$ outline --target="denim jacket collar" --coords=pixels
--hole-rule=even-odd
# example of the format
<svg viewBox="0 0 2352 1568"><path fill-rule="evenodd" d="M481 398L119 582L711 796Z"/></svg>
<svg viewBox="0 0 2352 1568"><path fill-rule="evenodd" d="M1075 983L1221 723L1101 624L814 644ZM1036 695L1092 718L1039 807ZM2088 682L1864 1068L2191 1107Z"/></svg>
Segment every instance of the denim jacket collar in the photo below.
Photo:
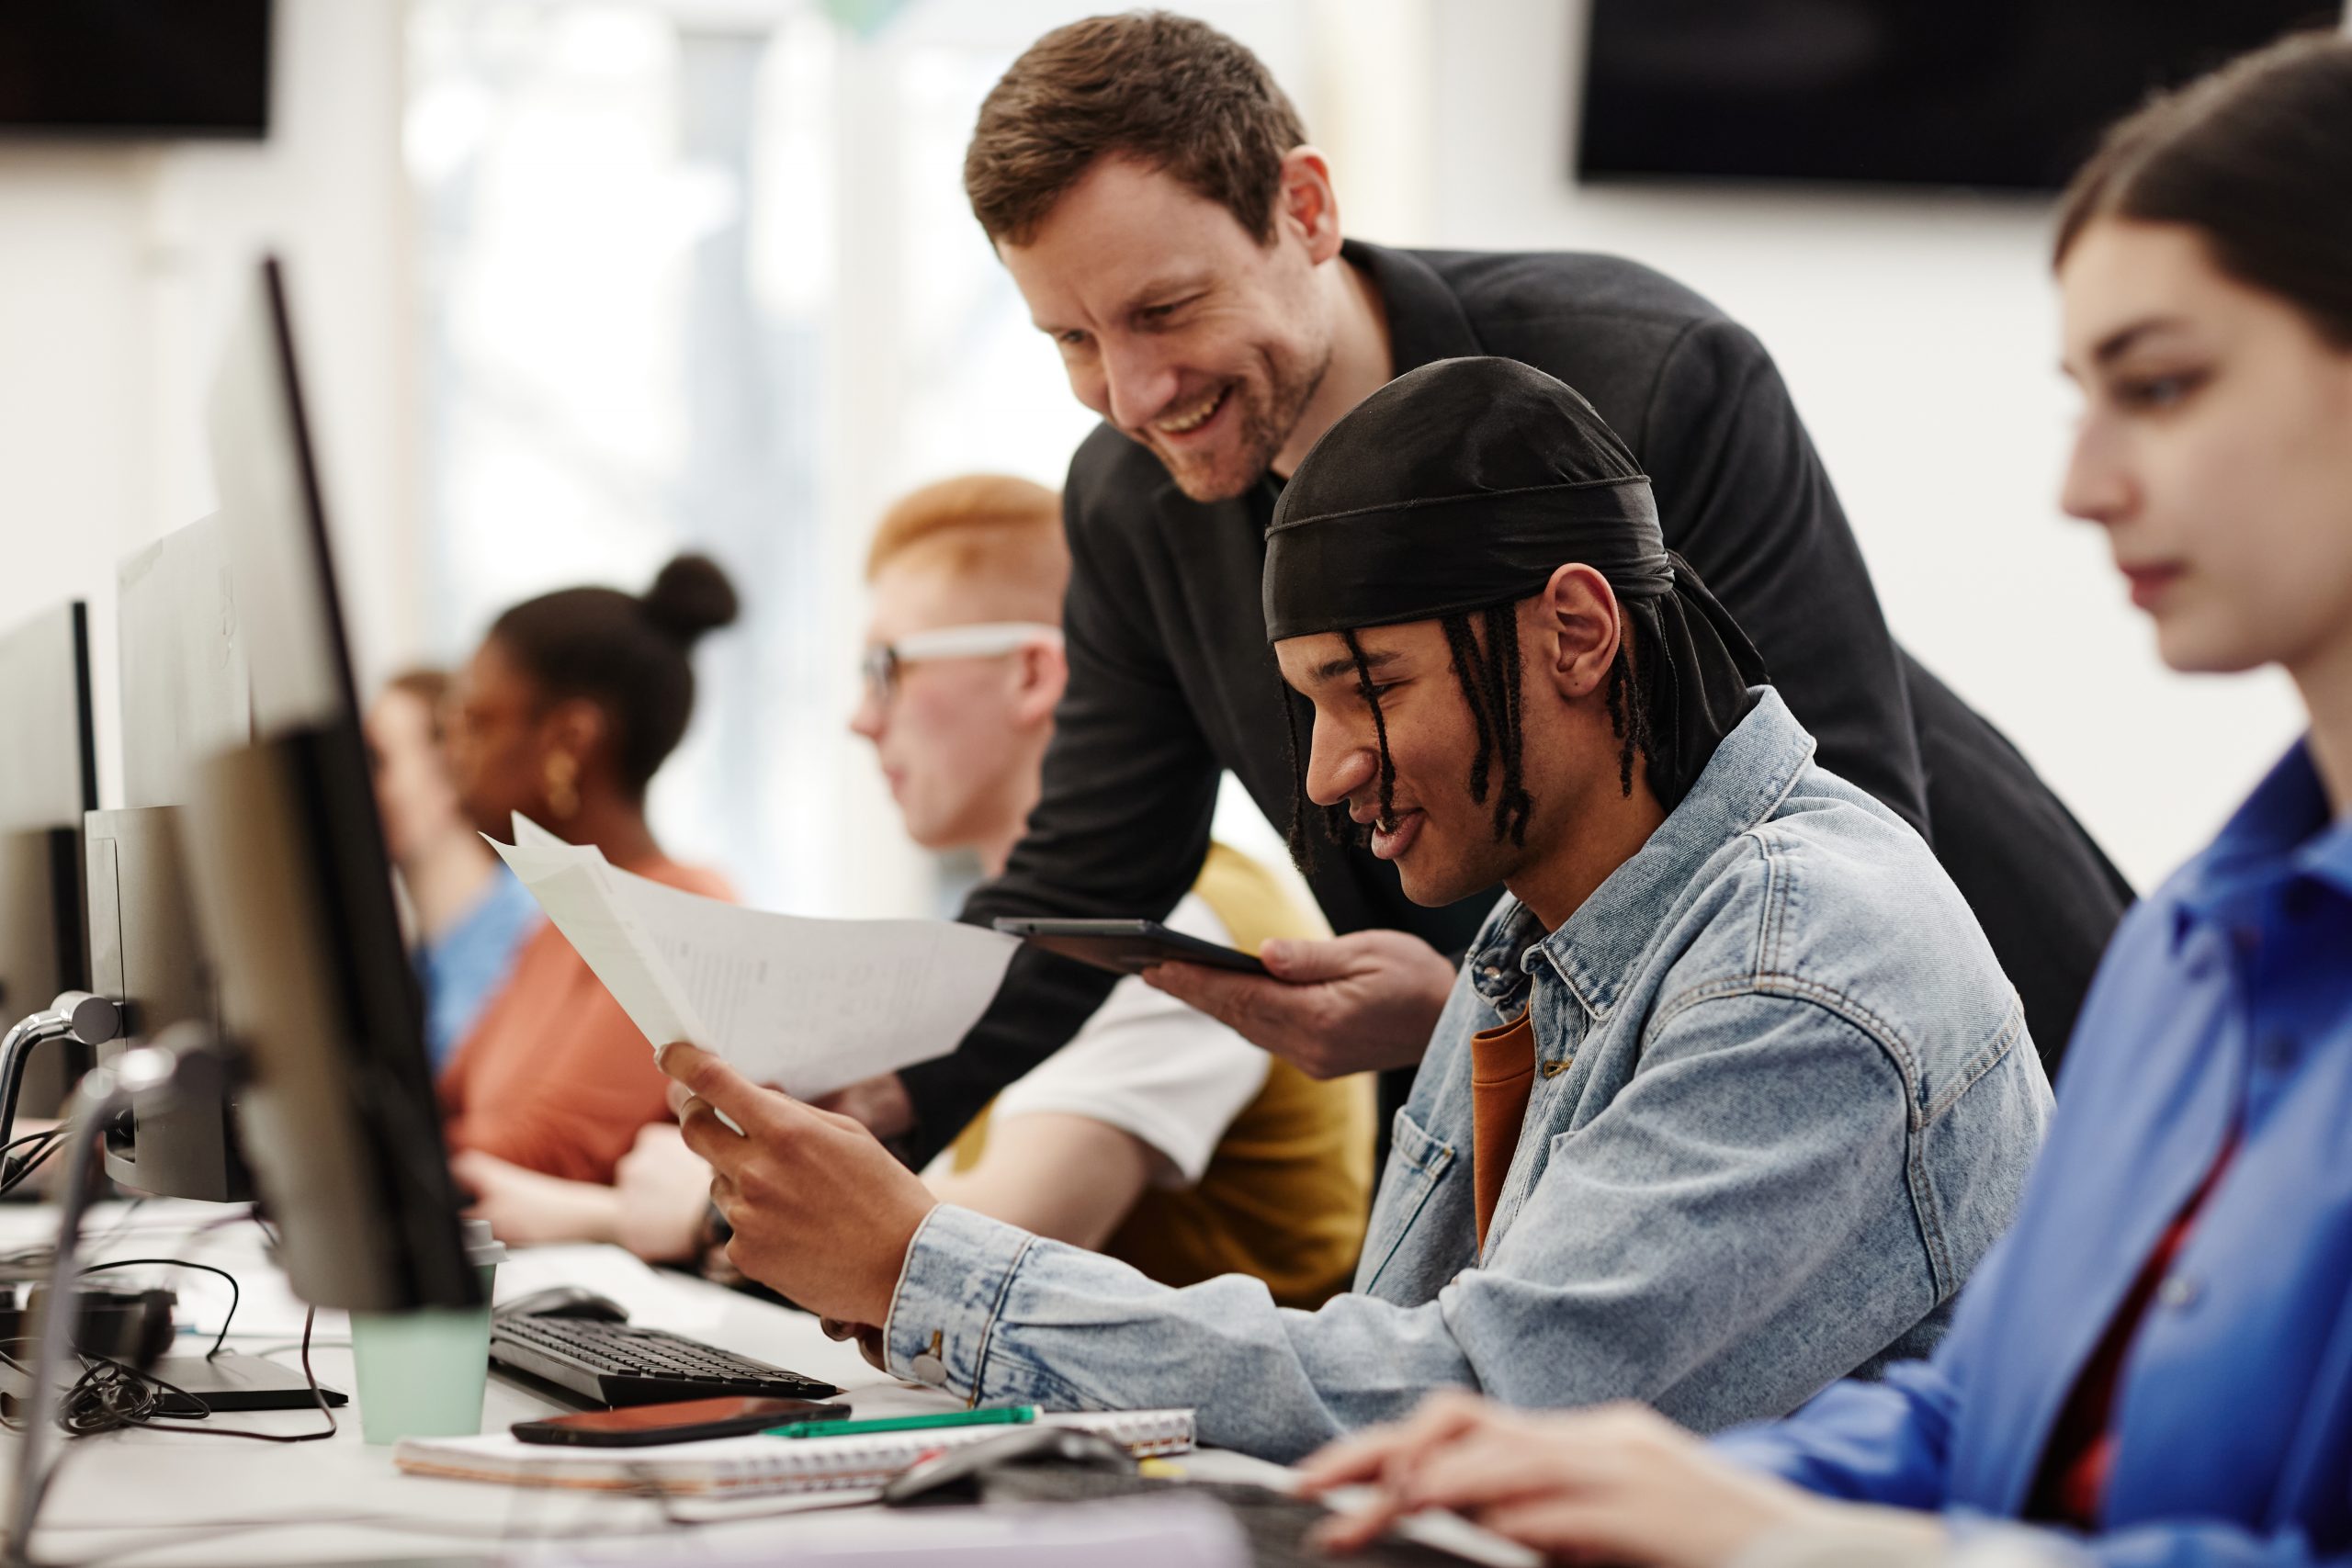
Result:
<svg viewBox="0 0 2352 1568"><path fill-rule="evenodd" d="M1546 962L1593 1021L1607 1017L1628 974L1654 939L1658 919L1679 891L1725 842L1765 819L1789 794L1815 751L1815 742L1770 686L1758 686L1748 714L1722 741L1686 796L1636 852L1616 869L1558 930L1546 936L1532 913L1515 899L1504 900L1473 948L1473 982L1487 1000L1507 1018L1517 1012L1526 976Z"/></svg>

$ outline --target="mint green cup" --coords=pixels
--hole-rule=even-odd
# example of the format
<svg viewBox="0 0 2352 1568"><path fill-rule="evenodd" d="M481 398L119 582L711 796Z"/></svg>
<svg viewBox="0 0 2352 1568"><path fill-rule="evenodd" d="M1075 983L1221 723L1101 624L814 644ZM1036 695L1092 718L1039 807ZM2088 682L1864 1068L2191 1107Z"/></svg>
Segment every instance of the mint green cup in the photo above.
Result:
<svg viewBox="0 0 2352 1568"><path fill-rule="evenodd" d="M464 1221L469 1256L479 1270L483 1305L470 1309L433 1308L390 1314L352 1314L351 1324L357 1400L364 1439L368 1444L390 1444L405 1438L470 1436L480 1431L486 1387L492 1295L497 1264L504 1258L505 1247L492 1238L487 1221Z"/></svg>

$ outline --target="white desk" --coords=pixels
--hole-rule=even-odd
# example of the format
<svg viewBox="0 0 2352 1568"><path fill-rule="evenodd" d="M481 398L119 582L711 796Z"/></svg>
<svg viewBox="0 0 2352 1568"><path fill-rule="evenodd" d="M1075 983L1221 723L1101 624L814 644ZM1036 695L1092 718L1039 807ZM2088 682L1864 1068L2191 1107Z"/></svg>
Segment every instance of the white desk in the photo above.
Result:
<svg viewBox="0 0 2352 1568"><path fill-rule="evenodd" d="M208 1422L66 1440L33 1542L38 1562L150 1568L292 1563L487 1562L556 1542L550 1561L609 1563L673 1546L665 1561L759 1561L786 1540L875 1528L837 1495L662 1502L590 1492L522 1488L399 1474L389 1448L365 1444L356 1400L337 1411L338 1435L322 1441L286 1446L197 1434ZM841 1385L854 1413L867 1417L956 1407L951 1396L878 1373L849 1345L827 1340L813 1317L640 1263L616 1247L569 1247L515 1251L498 1274L500 1301L558 1284L582 1285L624 1305L632 1322L673 1331ZM165 1257L211 1264L234 1275L242 1292L228 1345L297 1367L303 1316L251 1221L222 1225L226 1206L152 1201L100 1205L85 1225L87 1261ZM229 1289L215 1277L193 1269L172 1271L183 1332L175 1354L201 1353L220 1324ZM1480 1562L1519 1568L1533 1557L1454 1520L1430 1519L1405 1527L1416 1539ZM322 1310L313 1330L311 1365L322 1383L354 1393L345 1315ZM560 1406L492 1371L482 1414L483 1431L560 1411ZM52 1208L0 1206L0 1253L52 1242L56 1232ZM1268 1483L1280 1479L1279 1466L1213 1450L1181 1461L1196 1479ZM222 1414L219 1426L286 1434L318 1429L318 1412ZM13 1469L17 1438L8 1436L0 1456Z"/></svg>
<svg viewBox="0 0 2352 1568"><path fill-rule="evenodd" d="M337 1411L341 1430L333 1439L293 1446L136 1429L61 1442L63 1461L42 1511L34 1551L41 1562L121 1562L133 1565L330 1562L492 1555L538 1538L590 1534L599 1540L666 1530L662 1505L642 1499L400 1475L388 1448L364 1444L356 1402ZM683 1276L650 1269L615 1247L562 1247L514 1252L499 1274L501 1300L558 1283L582 1284L621 1302L636 1323L673 1330L841 1385L861 1416L950 1407L952 1399L877 1373L851 1346L827 1340L813 1318ZM209 1263L232 1272L243 1292L229 1346L299 1367L296 1351L303 1317L250 1223L190 1234L231 1211L216 1205L155 1201L100 1206L87 1224L91 1258L176 1257ZM774 1538L793 1498L774 1497L718 1506L683 1504L679 1511L694 1517L764 1515L707 1527L714 1551ZM228 1299L218 1278L187 1269L174 1274L183 1325L201 1325L203 1335L183 1333L176 1354L205 1349ZM345 1314L321 1311L313 1334L312 1365L322 1383L354 1392ZM558 1406L492 1372L484 1407L483 1430L559 1411ZM0 1251L46 1243L55 1236L53 1209L0 1209ZM308 1411L222 1415L217 1423L277 1433L316 1429L322 1417Z"/></svg>

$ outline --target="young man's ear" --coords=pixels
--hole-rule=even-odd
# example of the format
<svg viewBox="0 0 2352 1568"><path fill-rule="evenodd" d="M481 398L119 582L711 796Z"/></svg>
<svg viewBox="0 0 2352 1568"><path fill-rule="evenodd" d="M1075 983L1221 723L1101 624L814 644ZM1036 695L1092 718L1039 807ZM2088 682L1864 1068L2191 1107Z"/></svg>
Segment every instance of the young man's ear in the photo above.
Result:
<svg viewBox="0 0 2352 1568"><path fill-rule="evenodd" d="M1013 712L1015 723L1023 727L1049 724L1068 683L1069 666L1062 648L1039 642L1022 649L1015 662L1017 686Z"/></svg>
<svg viewBox="0 0 2352 1568"><path fill-rule="evenodd" d="M1572 563L1558 567L1535 602L1539 657L1548 659L1550 677L1557 692L1569 700L1581 700L1603 690L1623 634L1623 611L1602 573L1585 564Z"/></svg>
<svg viewBox="0 0 2352 1568"><path fill-rule="evenodd" d="M1339 254L1342 240L1335 193L1326 158L1317 148L1302 144L1285 155L1281 164L1274 213L1277 240L1286 231L1303 239L1310 261L1318 265Z"/></svg>

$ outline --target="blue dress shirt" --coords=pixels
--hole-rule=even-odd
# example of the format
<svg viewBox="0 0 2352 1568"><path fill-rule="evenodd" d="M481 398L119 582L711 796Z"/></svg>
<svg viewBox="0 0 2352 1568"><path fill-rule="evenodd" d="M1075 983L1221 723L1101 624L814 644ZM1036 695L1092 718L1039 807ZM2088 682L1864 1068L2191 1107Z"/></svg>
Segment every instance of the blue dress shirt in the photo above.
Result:
<svg viewBox="0 0 2352 1568"><path fill-rule="evenodd" d="M422 942L415 958L426 1008L426 1041L433 1071L438 1075L510 975L517 950L540 922L539 906L527 889L503 864L494 868L491 881L469 910L438 938Z"/></svg>
<svg viewBox="0 0 2352 1568"><path fill-rule="evenodd" d="M2126 917L2087 999L2059 1087L2052 1134L2025 1192L2018 1222L1965 1288L1952 1331L1929 1360L1896 1366L1881 1384L1838 1383L1787 1421L1738 1430L1718 1440L1731 1456L1832 1496L1949 1512L1960 1530L2018 1518L2031 1493L2055 1420L2137 1274L2234 1132L2238 1146L2141 1324L2115 1387L2113 1461L2095 1534L2037 1532L2046 1550L2118 1564L2304 1564L2352 1554L2352 818L2335 821L2305 747L2282 760L2209 848Z"/></svg>

